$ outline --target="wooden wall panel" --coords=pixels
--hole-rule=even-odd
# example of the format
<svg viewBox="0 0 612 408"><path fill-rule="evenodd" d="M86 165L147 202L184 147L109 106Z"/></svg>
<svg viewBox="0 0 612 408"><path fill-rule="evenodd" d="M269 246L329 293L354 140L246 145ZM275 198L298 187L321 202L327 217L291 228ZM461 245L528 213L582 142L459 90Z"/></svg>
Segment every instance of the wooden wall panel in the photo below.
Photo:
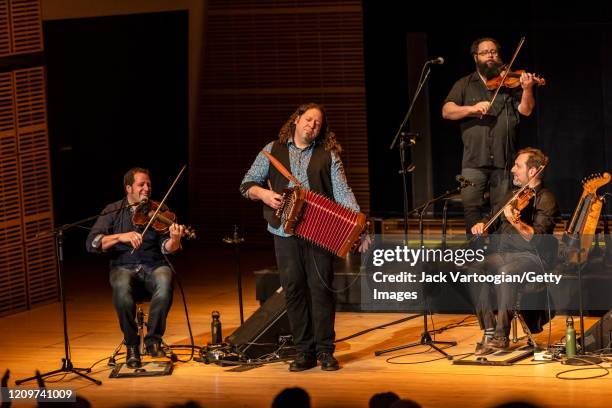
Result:
<svg viewBox="0 0 612 408"><path fill-rule="evenodd" d="M39 0L10 0L10 19L12 35L12 54L22 54L39 52L43 52L42 25L40 5Z"/></svg>
<svg viewBox="0 0 612 408"><path fill-rule="evenodd" d="M28 240L26 243L26 258L28 294L29 307L57 301L58 297L57 278L55 259L55 244L52 236L46 236L42 238ZM52 227L52 223L49 223L49 227Z"/></svg>
<svg viewBox="0 0 612 408"><path fill-rule="evenodd" d="M0 57L10 55L12 50L11 43L10 27L9 6L9 0L0 0Z"/></svg>
<svg viewBox="0 0 612 408"><path fill-rule="evenodd" d="M29 67L0 73L0 187L0 291L3 295L0 299L0 315L21 311L36 305L58 300L58 292L54 238L49 233L53 228L53 220L48 133L47 127L45 71L43 67ZM37 53L42 51L42 36L39 0L0 0L0 58L5 58L4 66L9 68L15 63L12 55Z"/></svg>
<svg viewBox="0 0 612 408"><path fill-rule="evenodd" d="M16 133L14 108L13 87L13 77L11 73L0 73L0 187L0 234L3 234L3 228L10 224L12 227L20 221L21 212L20 203L20 191Z"/></svg>
<svg viewBox="0 0 612 408"><path fill-rule="evenodd" d="M45 234L53 229L53 220L49 153L47 123L45 85L45 73L42 67L31 68L14 71L15 83L15 110L19 156L20 178L22 193L22 228L26 251L26 264L29 302L29 306L56 300L58 293L57 289L56 262L53 237Z"/></svg>
<svg viewBox="0 0 612 408"><path fill-rule="evenodd" d="M20 190L17 153L15 138L7 137L0 137L0 155L2 158L0 165L0 235L4 233L1 231L5 228L13 227L21 224L21 209ZM0 242L3 240L0 236Z"/></svg>
<svg viewBox="0 0 612 408"><path fill-rule="evenodd" d="M268 142L276 138L279 128L300 103L313 101L321 103L326 107L330 124L344 150L342 157L350 184L363 211L369 212L369 192L364 71L363 64L363 30L361 1L256 1L240 0L235 2L210 1L208 5L203 69L201 75L198 138L192 142L191 217L205 229L209 240L215 242L232 231L233 224L240 225L251 245L270 241L261 214L261 204L246 201L237 193L240 181L260 149Z"/></svg>
<svg viewBox="0 0 612 408"><path fill-rule="evenodd" d="M0 296L0 316L22 311L27 309L28 305L27 297L26 280L24 272L25 256L25 251L22 245L13 243L12 245L3 245L0 240L0 259L3 259L0 263L0 287L2 291L2 296Z"/></svg>

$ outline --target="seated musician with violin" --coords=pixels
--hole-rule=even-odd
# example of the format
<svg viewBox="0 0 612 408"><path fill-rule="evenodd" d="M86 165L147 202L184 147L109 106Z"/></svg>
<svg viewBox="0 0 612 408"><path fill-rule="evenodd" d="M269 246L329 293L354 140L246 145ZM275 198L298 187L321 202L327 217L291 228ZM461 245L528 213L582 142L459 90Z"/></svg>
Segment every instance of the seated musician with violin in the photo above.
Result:
<svg viewBox="0 0 612 408"><path fill-rule="evenodd" d="M129 368L137 368L142 365L138 347L139 341L135 319L135 304L132 291L135 283L143 286L145 290L151 294L147 334L145 338L147 353L154 357L164 357L165 353L161 344L166 325L166 318L172 303L173 292L172 279L172 272L163 255L172 253L180 249L185 227L172 223L168 229L169 235L164 235L150 228L142 236L143 227L135 226L135 215L148 205L151 192L151 180L147 169L135 167L129 170L124 177L124 187L126 194L124 198L106 206L89 233L86 242L87 252L98 253L106 252L110 254L110 281L113 291L113 304L116 310L127 350L126 363Z"/></svg>
<svg viewBox="0 0 612 408"><path fill-rule="evenodd" d="M317 366L317 359L321 364L321 370L331 371L339 369L339 364L333 355L334 345L335 294L332 289L334 255L326 250L294 235L285 233L280 219L275 216L275 210L279 209L283 201L281 194L286 187L294 185L270 161L264 153L260 152L240 184L240 191L246 198L264 202L264 217L268 223L268 231L273 234L277 265L286 300L288 316L298 356L289 366L289 371L303 371ZM355 197L347 182L339 154L341 149L328 125L327 117L323 108L315 103L300 105L280 129L278 140L268 143L264 149L283 165L303 187L321 194L355 211L360 211ZM367 244L362 244L360 250L365 250Z"/></svg>
<svg viewBox="0 0 612 408"><path fill-rule="evenodd" d="M514 186L525 189L516 193L509 192L505 198L504 204L497 209L500 216L497 220L496 233L490 237L497 242L495 251L486 255L484 261L470 265L469 273L504 275L513 275L528 272L542 274L552 267L556 258L556 239L552 236L559 214L556 198L552 191L542 185L542 173L549 160L540 149L526 148L519 151L511 170ZM509 346L510 323L519 292L528 290L528 286L515 283L501 283L499 284L471 284L470 289L480 326L484 333L482 341L476 346L476 354L486 354L495 350L504 349ZM472 227L472 233L478 235L487 234L487 224L493 229L495 224L485 223L485 219Z"/></svg>
<svg viewBox="0 0 612 408"><path fill-rule="evenodd" d="M444 119L460 121L460 129L463 143L462 176L474 184L461 190L467 234L470 235L472 226L478 222L486 212L485 191L489 193L490 208L499 207L505 194L510 190L511 182L509 172L518 142L518 127L520 115L530 116L535 106L533 87L536 83L543 84L543 80L532 74L523 72L519 74L510 72L501 80L504 66L501 59L499 42L492 38L479 38L473 42L470 51L476 65L476 72L459 79L454 85L445 100L442 109L442 115Z"/></svg>

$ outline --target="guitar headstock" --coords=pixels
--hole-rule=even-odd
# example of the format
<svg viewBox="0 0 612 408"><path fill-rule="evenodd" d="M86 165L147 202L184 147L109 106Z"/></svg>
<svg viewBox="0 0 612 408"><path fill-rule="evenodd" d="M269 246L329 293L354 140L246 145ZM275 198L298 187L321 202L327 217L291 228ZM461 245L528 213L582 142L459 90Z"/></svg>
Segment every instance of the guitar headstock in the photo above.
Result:
<svg viewBox="0 0 612 408"><path fill-rule="evenodd" d="M605 172L603 173L594 173L589 176L584 178L582 182L585 192L596 194L597 189L609 183L611 179L611 173Z"/></svg>

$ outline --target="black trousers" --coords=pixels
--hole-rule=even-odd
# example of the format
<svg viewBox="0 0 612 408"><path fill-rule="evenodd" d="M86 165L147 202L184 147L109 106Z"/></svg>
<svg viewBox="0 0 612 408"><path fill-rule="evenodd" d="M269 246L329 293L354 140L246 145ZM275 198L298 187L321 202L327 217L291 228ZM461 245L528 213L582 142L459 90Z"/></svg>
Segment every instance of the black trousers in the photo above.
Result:
<svg viewBox="0 0 612 408"><path fill-rule="evenodd" d="M502 169L470 168L463 168L462 175L467 179L474 183L474 186L469 186L462 189L460 194L463 202L466 231L469 238L471 235L471 227L484 218L488 213L486 203L484 198L484 194L487 190L490 196L489 199L491 208L499 208L503 203L502 201L510 190L512 185L510 174L506 170Z"/></svg>
<svg viewBox="0 0 612 408"><path fill-rule="evenodd" d="M471 283L469 287L476 313L482 330L493 329L496 336L505 337L509 336L512 312L517 302L519 291L531 293L545 289L544 284L536 284L502 283L498 284L488 283ZM482 275L495 275L503 272L507 275L517 275L527 271L539 274L544 273L540 259L536 254L529 252L507 252L505 253L493 253L486 256L483 262L473 264L468 269L468 273L474 273Z"/></svg>
<svg viewBox="0 0 612 408"><path fill-rule="evenodd" d="M334 328L335 316L335 294L331 291L333 280L333 254L302 239L295 237L284 237L274 236L277 265L279 271L281 284L284 290L287 307L288 316L297 351L312 355L324 352L333 353L335 336Z"/></svg>

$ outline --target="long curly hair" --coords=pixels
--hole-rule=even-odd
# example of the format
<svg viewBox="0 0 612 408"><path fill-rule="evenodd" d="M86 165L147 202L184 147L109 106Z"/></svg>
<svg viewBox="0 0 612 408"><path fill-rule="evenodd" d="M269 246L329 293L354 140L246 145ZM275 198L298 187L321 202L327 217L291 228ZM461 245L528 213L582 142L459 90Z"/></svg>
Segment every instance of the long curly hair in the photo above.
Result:
<svg viewBox="0 0 612 408"><path fill-rule="evenodd" d="M323 118L319 134L315 140L315 143L323 143L325 150L335 152L336 154L340 154L342 149L335 137L335 133L330 130L325 109L319 104L311 102L312 103L301 104L296 110L288 119L280 129L278 138L280 143L285 144L294 137L295 129L295 120L307 111L311 109L316 109L320 111Z"/></svg>

